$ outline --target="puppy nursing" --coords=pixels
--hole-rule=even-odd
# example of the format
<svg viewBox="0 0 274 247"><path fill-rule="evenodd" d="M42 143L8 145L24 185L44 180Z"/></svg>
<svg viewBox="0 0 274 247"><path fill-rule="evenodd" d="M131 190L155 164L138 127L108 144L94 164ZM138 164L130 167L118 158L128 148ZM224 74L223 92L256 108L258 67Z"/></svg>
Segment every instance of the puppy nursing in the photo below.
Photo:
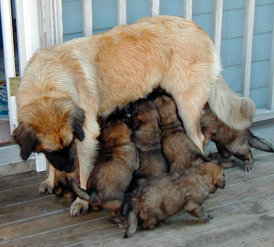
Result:
<svg viewBox="0 0 274 247"><path fill-rule="evenodd" d="M133 109L132 124L131 126L133 130L132 139L139 151L139 156L140 166L139 170L135 173L135 177L138 179L139 183L144 179L152 178L167 172L168 170L168 165L166 160L162 153L161 144L161 140L160 119L158 111L155 105L151 101L146 99L142 99L135 104Z"/></svg>
<svg viewBox="0 0 274 247"><path fill-rule="evenodd" d="M212 216L207 214L201 204L207 198L210 193L214 193L217 188L224 188L225 184L224 169L218 161L214 161L190 167L191 168L159 176L148 181L139 187L132 197L131 201L132 205L128 215L128 226L125 235L125 239L131 236L136 232L138 221L140 219L143 229L153 229L161 221L183 209L192 215L198 218L203 222L207 222L214 218Z"/></svg>
<svg viewBox="0 0 274 247"><path fill-rule="evenodd" d="M207 161L199 149L191 140L187 135L184 130L180 121L177 115L177 108L175 103L169 96L163 95L156 98L154 102L158 109L160 117L161 123L161 128L162 134L161 140L163 152L165 156L169 162L170 166L170 171L179 171L183 169L188 168L194 165L203 163Z"/></svg>
<svg viewBox="0 0 274 247"><path fill-rule="evenodd" d="M103 148L92 172L88 180L87 189L88 191L86 192L78 187L77 184L72 182L73 189L79 197L90 202L94 210L96 210L102 207L109 210L110 214L116 222L120 222L123 220L122 213L122 208L124 204L124 194L128 186L131 181L133 172L139 168L139 164L137 154L137 150L131 139L132 132L129 127L121 121L118 120L109 122L103 131L101 137Z"/></svg>

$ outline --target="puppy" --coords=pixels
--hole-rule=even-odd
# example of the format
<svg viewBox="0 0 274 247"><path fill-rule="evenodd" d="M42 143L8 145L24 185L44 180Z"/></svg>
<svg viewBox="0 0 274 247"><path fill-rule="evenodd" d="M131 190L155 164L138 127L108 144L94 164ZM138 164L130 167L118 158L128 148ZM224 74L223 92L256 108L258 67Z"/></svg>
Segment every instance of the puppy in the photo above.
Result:
<svg viewBox="0 0 274 247"><path fill-rule="evenodd" d="M106 116L116 108L137 100L149 93L156 87L160 86L172 95L178 107L178 112L184 123L186 131L190 138L202 152L204 138L201 131L200 124L201 113L205 103L209 102L211 108L223 122L236 129L242 129L250 126L255 110L254 102L249 99L241 97L230 90L220 74L221 66L219 54L209 36L198 26L194 22L173 16L157 16L145 18L134 24L115 27L111 30L94 36L75 39L37 51L27 65L20 83L16 99L18 104L18 125L13 134L14 138L21 148L21 156L25 161L33 152L44 153L51 164L60 171L71 172L75 169L75 155L72 149L72 143L76 142L79 160L81 188L86 188L88 177L92 170L94 164L100 130L97 120L97 116ZM71 206L71 215L78 215L80 211L87 211L88 203L78 198ZM53 186L52 173L47 181L47 187Z"/></svg>
<svg viewBox="0 0 274 247"><path fill-rule="evenodd" d="M201 163L208 162L204 156L197 146L190 139L185 132L179 119L177 115L177 108L175 103L172 98L165 95L163 95L156 98L154 102L158 109L160 117L161 123L161 141L163 152L168 161L170 165L170 171L178 171Z"/></svg>
<svg viewBox="0 0 274 247"><path fill-rule="evenodd" d="M157 109L151 100L143 99L135 103L133 107L133 117L131 125L133 129L132 139L138 149L140 166L138 170L135 174L135 177L138 179L139 183L145 179L151 178L162 174L168 172L168 165L166 160L162 153L161 144L161 131L159 125L159 114Z"/></svg>
<svg viewBox="0 0 274 247"><path fill-rule="evenodd" d="M215 192L217 188L225 188L225 179L224 170L219 161L214 161L194 166L188 169L163 175L152 179L140 186L131 199L131 208L127 217L127 223L128 225L124 237L127 238L133 235L137 231L138 218L139 218L144 229L153 229L161 221L183 209L192 215L198 218L203 222L207 222L214 218L212 216L207 214L201 205L210 194Z"/></svg>
<svg viewBox="0 0 274 247"><path fill-rule="evenodd" d="M109 210L110 214L115 222L123 222L122 211L124 203L124 194L131 181L133 172L139 168L137 150L134 144L131 140L132 131L126 124L119 120L115 120L108 123L101 136L101 140L103 143L103 148L93 170L90 175L87 186L88 190L87 192L78 187L76 183L72 181L72 187L78 197L79 197L90 202L93 208L98 209L102 207Z"/></svg>
<svg viewBox="0 0 274 247"><path fill-rule="evenodd" d="M216 153L211 153L208 158L215 159L224 159L228 158L232 155L244 162L244 169L247 171L252 171L253 165L253 156L251 151L250 146L257 149L268 152L274 152L274 149L269 144L255 136L249 129L241 130L236 130L231 128L219 120L218 118L212 111L206 103L204 110L201 120L202 131L205 137L205 148L211 140L216 144L218 152Z"/></svg>

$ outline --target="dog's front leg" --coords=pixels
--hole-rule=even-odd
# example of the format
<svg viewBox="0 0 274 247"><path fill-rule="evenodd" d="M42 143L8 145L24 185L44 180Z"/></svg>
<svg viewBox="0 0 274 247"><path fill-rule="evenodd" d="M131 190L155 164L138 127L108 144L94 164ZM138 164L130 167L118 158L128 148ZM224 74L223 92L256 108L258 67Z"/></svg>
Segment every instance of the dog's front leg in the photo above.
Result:
<svg viewBox="0 0 274 247"><path fill-rule="evenodd" d="M55 168L49 163L49 174L47 179L40 184L39 189L39 193L44 193L51 194L53 193L54 185L55 172Z"/></svg>
<svg viewBox="0 0 274 247"><path fill-rule="evenodd" d="M186 211L193 216L198 218L203 222L209 222L210 220L214 219L214 216L212 215L207 214L207 213L202 206L197 203L192 201L189 201L185 204L184 209Z"/></svg>
<svg viewBox="0 0 274 247"><path fill-rule="evenodd" d="M97 124L96 120L92 122L88 120L86 124L87 128L83 131L85 131L85 139L81 142L77 141L77 154L79 161L80 184L81 188L87 190L87 182L92 171L94 166L95 159L97 155L97 150L98 144L97 137L99 136L100 130L98 123ZM80 214L84 214L88 212L89 206L89 202L81 199L78 197L73 203L70 208L70 212L71 216L79 216Z"/></svg>

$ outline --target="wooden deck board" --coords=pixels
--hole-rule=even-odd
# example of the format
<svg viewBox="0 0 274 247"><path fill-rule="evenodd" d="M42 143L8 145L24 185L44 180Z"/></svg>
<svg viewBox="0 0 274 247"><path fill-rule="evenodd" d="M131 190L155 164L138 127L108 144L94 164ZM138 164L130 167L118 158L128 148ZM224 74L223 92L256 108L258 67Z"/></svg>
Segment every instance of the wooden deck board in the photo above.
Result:
<svg viewBox="0 0 274 247"><path fill-rule="evenodd" d="M46 179L46 173L29 173L0 178L0 246L121 246L255 246L274 246L274 154L253 150L255 164L253 172L245 172L241 167L241 162L237 161L235 166L226 170L226 179L227 185L224 190L219 190L205 201L204 206L207 211L215 216L213 221L205 224L184 212L179 213L168 219L166 224L151 231L138 230L136 234L129 239L123 239L125 229L120 229L117 224L112 223L106 211L95 212L79 217L70 217L69 212L70 203L55 195L39 195L38 190L39 184ZM274 120L267 123L257 124L252 128L255 134L274 144Z"/></svg>

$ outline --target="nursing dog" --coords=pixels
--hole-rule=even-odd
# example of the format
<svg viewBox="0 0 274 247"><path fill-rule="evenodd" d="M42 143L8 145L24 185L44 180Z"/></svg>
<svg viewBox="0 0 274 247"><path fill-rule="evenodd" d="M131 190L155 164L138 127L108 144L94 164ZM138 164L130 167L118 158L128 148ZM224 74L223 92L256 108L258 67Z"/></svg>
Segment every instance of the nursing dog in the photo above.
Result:
<svg viewBox="0 0 274 247"><path fill-rule="evenodd" d="M232 155L244 162L244 169L247 171L252 171L253 165L253 156L250 147L252 147L264 151L273 153L274 149L267 143L254 135L249 129L241 130L236 130L231 128L225 124L221 122L215 114L211 110L208 105L206 105L201 120L202 133L204 134L205 138L205 148L211 140L216 144L218 152L209 154L209 158L214 159L224 159L228 158Z"/></svg>
<svg viewBox="0 0 274 247"><path fill-rule="evenodd" d="M200 126L200 118L204 103L209 102L211 108L222 121L233 128L242 129L250 125L255 111L254 103L250 99L241 97L230 90L220 74L221 66L219 55L213 43L205 32L193 22L179 17L165 16L156 16L142 19L131 25L122 25L100 34L89 37L75 39L43 49L37 51L30 60L24 72L17 94L18 112L18 125L13 134L14 138L21 148L21 156L24 160L28 158L32 152L43 152L49 161L56 169L67 172L73 171L75 161L72 143L76 141L79 159L81 188L86 188L88 178L94 166L100 129L97 120L97 116L106 116L116 108L137 100L152 91L155 87L160 86L172 95L178 107L178 113L183 121L187 134L202 152L204 139ZM82 211L88 210L88 203L78 198L71 206L71 215L77 215ZM53 185L53 181L48 178L47 183L49 187Z"/></svg>
<svg viewBox="0 0 274 247"><path fill-rule="evenodd" d="M212 216L207 214L201 204L206 200L210 193L214 193L217 188L225 188L225 182L224 169L218 161L214 161L212 162L206 163L194 166L188 169L163 175L149 180L138 188L134 195L132 196L130 210L127 217L127 227L124 238L127 238L133 235L137 231L138 218L142 223L142 227L145 229L153 229L160 222L183 209L192 215L198 218L203 222L207 222L214 218Z"/></svg>
<svg viewBox="0 0 274 247"><path fill-rule="evenodd" d="M137 150L134 144L131 140L132 131L126 124L119 120L109 122L103 131L100 139L101 139L103 148L100 152L100 155L88 180L87 187L87 192L79 187L75 182L71 182L73 189L77 195L79 197L90 202L92 206L92 208L96 210L102 207L109 210L110 214L115 222L119 222L123 221L122 212L124 201L124 194L132 179L132 175L139 167Z"/></svg>
<svg viewBox="0 0 274 247"><path fill-rule="evenodd" d="M159 114L157 109L153 102L147 99L142 99L134 104L133 109L133 113L132 117L131 126L133 130L132 139L138 149L139 157L139 162L140 166L134 177L138 179L139 183L145 180L162 174L168 172L168 164L165 158L162 153L161 144L161 135Z"/></svg>
<svg viewBox="0 0 274 247"><path fill-rule="evenodd" d="M175 103L172 98L165 95L163 95L156 98L154 102L158 109L160 117L161 125L161 139L162 149L164 154L170 165L170 171L178 171L199 164L203 163L207 161L203 154L187 135L177 115L177 108Z"/></svg>

